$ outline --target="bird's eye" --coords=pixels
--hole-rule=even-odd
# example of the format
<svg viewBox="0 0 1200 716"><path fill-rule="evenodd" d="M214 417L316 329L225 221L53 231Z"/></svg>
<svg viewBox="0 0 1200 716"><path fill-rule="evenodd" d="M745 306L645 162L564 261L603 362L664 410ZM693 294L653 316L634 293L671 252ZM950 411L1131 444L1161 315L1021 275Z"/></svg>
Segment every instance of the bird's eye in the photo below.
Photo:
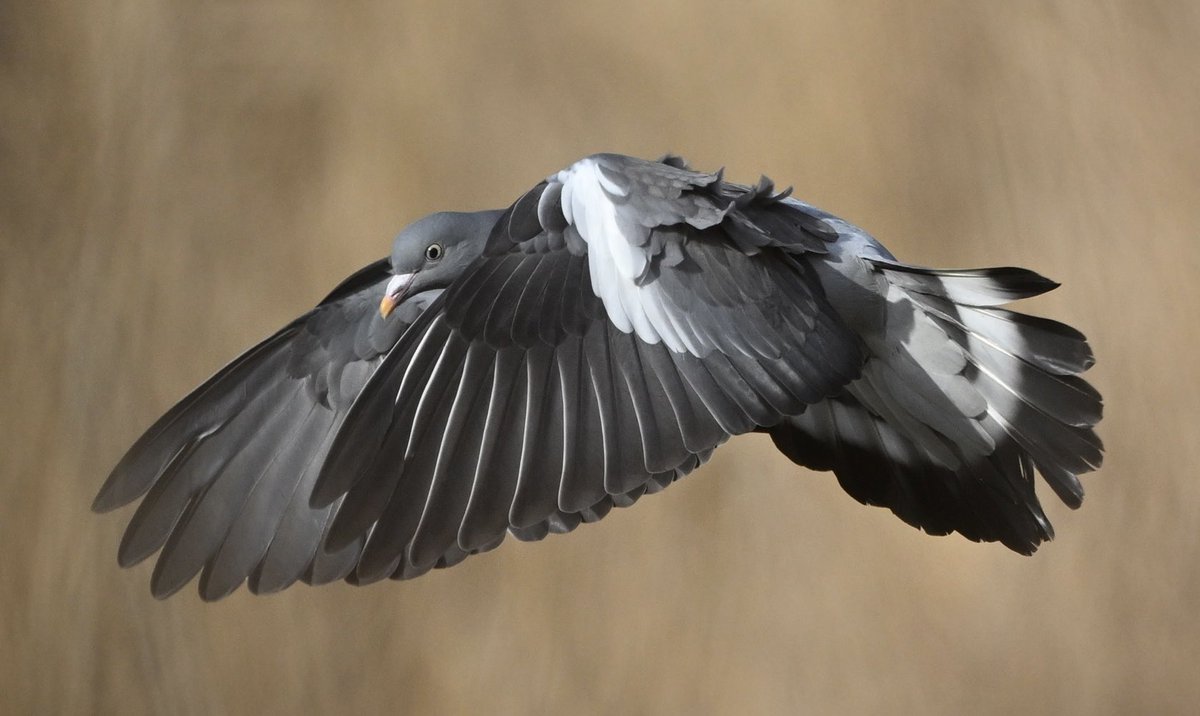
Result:
<svg viewBox="0 0 1200 716"><path fill-rule="evenodd" d="M443 247L438 243L432 243L425 250L425 256L428 261L437 261L443 256Z"/></svg>

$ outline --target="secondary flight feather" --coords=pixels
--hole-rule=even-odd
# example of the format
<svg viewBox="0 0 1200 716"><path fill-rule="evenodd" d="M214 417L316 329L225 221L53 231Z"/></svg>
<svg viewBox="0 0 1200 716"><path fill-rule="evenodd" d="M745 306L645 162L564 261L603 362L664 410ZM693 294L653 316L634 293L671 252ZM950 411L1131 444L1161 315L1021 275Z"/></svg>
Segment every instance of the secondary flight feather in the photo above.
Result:
<svg viewBox="0 0 1200 716"><path fill-rule="evenodd" d="M728 438L751 431L768 432L783 453L800 465L833 472L846 491L860 502L887 507L905 521L934 535L955 532L1028 554L1054 535L1034 489L1038 472L1062 501L1078 508L1084 495L1078 476L1099 467L1104 449L1094 430L1103 410L1099 393L1079 376L1094 362L1083 334L1063 324L1000 307L1058 286L1024 268L939 270L902 264L865 231L779 191L765 178L751 187L692 170L675 156L652 161L599 153L545 178L505 210L432 214L401 231L389 256L352 275L313 309L229 364L170 410L134 444L106 481L92 507L104 512L140 499L117 553L123 567L160 553L150 584L156 597L171 595L199 574L202 597L219 600L245 582L258 594L294 584L410 578L494 548L509 534L526 541L572 530L662 489L700 466Z"/></svg>

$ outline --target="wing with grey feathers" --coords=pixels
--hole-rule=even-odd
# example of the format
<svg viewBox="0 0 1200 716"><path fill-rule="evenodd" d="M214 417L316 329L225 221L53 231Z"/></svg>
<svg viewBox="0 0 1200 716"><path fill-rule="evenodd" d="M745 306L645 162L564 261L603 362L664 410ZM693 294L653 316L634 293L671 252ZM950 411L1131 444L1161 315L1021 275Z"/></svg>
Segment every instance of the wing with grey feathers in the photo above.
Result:
<svg viewBox="0 0 1200 716"><path fill-rule="evenodd" d="M354 565L354 553L326 554L317 549L336 506L310 507L308 498L325 454L355 396L387 351L433 296L415 296L384 322L377 309L389 271L384 259L351 276L316 308L243 354L191 393L150 428L124 456L99 493L92 507L103 512L143 498L123 537L118 558L123 567L137 563L162 548L152 579L152 590L159 598L174 592L202 570L201 594L210 600L226 595L248 578L252 591L270 593L301 579L317 583L342 578Z"/></svg>
<svg viewBox="0 0 1200 716"><path fill-rule="evenodd" d="M805 222L772 197L769 189L724 186L719 177L609 154L585 160L533 188L500 218L482 255L423 316L373 375L335 440L313 496L317 506L343 500L325 548L336 551L363 544L355 579L407 578L496 546L508 531L528 540L599 518L610 508L661 488L697 465L729 436L772 425L837 391L858 373L861 360L856 340L836 318L811 270L795 256L825 249L822 237L796 231L787 252L766 239L766 227Z"/></svg>

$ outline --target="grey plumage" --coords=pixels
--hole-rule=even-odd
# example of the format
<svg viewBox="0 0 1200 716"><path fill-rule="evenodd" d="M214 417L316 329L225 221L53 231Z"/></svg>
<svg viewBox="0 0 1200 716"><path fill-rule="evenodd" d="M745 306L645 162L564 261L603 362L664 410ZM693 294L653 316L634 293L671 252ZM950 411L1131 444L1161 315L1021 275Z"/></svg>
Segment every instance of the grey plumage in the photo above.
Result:
<svg viewBox="0 0 1200 716"><path fill-rule="evenodd" d="M998 307L1058 286L1024 268L937 270L901 264L864 231L778 191L766 177L753 187L725 182L722 173L695 173L675 156L654 163L606 153L587 158L539 183L503 212L441 213L419 220L398 236L391 256L351 276L317 307L233 362L157 421L117 465L93 504L101 512L142 498L118 551L123 566L161 551L151 582L155 596L168 596L199 574L202 597L220 599L246 581L254 592L273 592L293 584L411 578L497 547L508 533L525 541L570 531L660 490L698 467L732 435L766 431L789 459L832 472L856 500L888 507L904 520L936 535L954 531L1028 553L1053 534L1034 490L1035 470L1073 508L1083 500L1078 475L1100 466L1103 448L1093 429L1102 414L1100 395L1079 376L1093 357L1082 334L1062 324Z"/></svg>

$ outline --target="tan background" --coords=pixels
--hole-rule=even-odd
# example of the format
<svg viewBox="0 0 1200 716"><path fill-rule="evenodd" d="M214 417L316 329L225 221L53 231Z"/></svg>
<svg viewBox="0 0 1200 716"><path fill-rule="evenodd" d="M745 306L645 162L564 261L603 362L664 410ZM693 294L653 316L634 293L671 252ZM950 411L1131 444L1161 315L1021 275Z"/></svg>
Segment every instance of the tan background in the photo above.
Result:
<svg viewBox="0 0 1200 716"><path fill-rule="evenodd" d="M1200 5L1193 0L1146 2L593 2L588 4L244 2L45 2L0 4L0 436L0 711L15 713L499 712L720 713L1181 713L1200 704L1200 395L1200 289ZM937 265L1029 264L1066 284L1031 307L1078 325L1091 336L1100 362L1091 376L1106 396L1109 457L1080 512L1049 506L1061 537L1031 560L957 538L930 538L844 496L830 477L794 468L763 439L742 438L684 484L568 537L504 549L412 583L296 589L267 599L240 593L216 605L202 605L192 588L164 603L148 596L149 564L121 573L114 552L129 511L98 518L86 508L109 468L142 429L211 370L316 300L343 275L385 253L397 228L430 210L503 206L542 176L598 149L653 156L668 149L747 181L766 171L804 197L869 228L905 259Z"/></svg>

